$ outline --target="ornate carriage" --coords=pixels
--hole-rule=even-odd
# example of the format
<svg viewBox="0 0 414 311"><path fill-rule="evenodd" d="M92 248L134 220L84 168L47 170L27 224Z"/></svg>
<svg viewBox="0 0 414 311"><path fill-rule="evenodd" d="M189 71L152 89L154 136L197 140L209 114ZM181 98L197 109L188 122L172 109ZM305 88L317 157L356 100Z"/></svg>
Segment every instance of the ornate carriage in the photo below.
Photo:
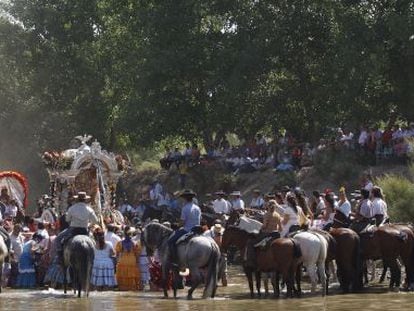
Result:
<svg viewBox="0 0 414 311"><path fill-rule="evenodd" d="M73 194L83 191L91 196L91 204L99 216L102 215L105 211L109 211L115 202L115 194L117 182L123 173L122 166L122 158L102 149L100 143L96 140L89 145L88 142L92 137L87 135L75 137L81 142L79 147L75 149L68 149L62 152L45 152L43 155L43 160L47 168L50 180L50 192L52 199L52 204L56 209L57 212L62 213L66 210Z"/></svg>

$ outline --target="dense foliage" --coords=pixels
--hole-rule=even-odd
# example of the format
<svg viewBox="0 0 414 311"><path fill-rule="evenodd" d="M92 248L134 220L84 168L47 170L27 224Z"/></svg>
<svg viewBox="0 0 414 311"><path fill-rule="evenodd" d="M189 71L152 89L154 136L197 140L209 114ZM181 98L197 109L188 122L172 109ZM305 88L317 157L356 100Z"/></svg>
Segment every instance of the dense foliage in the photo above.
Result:
<svg viewBox="0 0 414 311"><path fill-rule="evenodd" d="M414 222L414 186L413 182L406 178L401 176L390 175L386 175L376 181L382 188L386 196L386 200L388 204L388 211L392 220L395 222L399 221L402 222Z"/></svg>
<svg viewBox="0 0 414 311"><path fill-rule="evenodd" d="M356 127L363 122L375 122L386 119L393 110L404 118L414 119L414 5L412 0L315 0L311 1L295 0L210 0L163 1L143 0L11 0L4 4L0 25L0 131L2 140L24 142L39 148L66 146L70 137L81 132L90 133L112 148L150 145L169 136L201 140L206 144L230 131L245 139L259 131L274 132L283 127L291 131L298 137L311 140L317 137L329 127L347 126Z"/></svg>

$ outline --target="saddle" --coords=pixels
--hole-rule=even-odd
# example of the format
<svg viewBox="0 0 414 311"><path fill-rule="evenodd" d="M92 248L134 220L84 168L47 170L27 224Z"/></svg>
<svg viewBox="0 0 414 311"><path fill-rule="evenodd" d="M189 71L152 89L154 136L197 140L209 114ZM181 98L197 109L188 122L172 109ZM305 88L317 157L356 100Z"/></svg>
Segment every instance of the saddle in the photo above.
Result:
<svg viewBox="0 0 414 311"><path fill-rule="evenodd" d="M269 233L271 234L261 239L258 243L254 244L254 248L259 248L263 250L267 249L273 241L281 237L279 232L277 231L273 231L275 232Z"/></svg>
<svg viewBox="0 0 414 311"><path fill-rule="evenodd" d="M195 236L195 233L191 231L187 233L182 236L176 241L175 245L177 245L188 242L191 238Z"/></svg>

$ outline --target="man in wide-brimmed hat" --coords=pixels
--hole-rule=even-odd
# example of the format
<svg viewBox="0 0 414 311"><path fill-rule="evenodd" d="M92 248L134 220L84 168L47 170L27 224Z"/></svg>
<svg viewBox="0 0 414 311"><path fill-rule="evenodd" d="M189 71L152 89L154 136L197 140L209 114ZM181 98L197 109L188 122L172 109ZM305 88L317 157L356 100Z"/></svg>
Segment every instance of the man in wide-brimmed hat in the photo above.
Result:
<svg viewBox="0 0 414 311"><path fill-rule="evenodd" d="M181 212L181 219L182 227L176 231L172 237L168 241L171 262L177 265L176 243L180 237L189 232L195 227L199 227L201 220L201 212L200 207L193 203L193 199L196 195L192 190L188 189L181 192L180 196L184 201L184 205Z"/></svg>
<svg viewBox="0 0 414 311"><path fill-rule="evenodd" d="M253 189L253 197L250 204L250 208L258 209L262 209L264 206L264 200L261 195L261 191L259 189L255 189L254 191Z"/></svg>
<svg viewBox="0 0 414 311"><path fill-rule="evenodd" d="M218 214L228 214L230 209L230 202L229 202L225 199L225 195L224 191L220 190L215 193L215 194L217 198L213 202L213 208L215 213Z"/></svg>
<svg viewBox="0 0 414 311"><path fill-rule="evenodd" d="M59 234L56 238L57 251L59 258L62 263L63 260L63 244L67 241L73 237L77 235L88 235L88 228L90 224L98 224L98 219L93 209L86 203L90 198L85 192L79 192L73 197L78 202L68 208L66 215L66 220L69 224L69 228L66 229Z"/></svg>
<svg viewBox="0 0 414 311"><path fill-rule="evenodd" d="M232 197L231 204L232 205L231 210L233 211L237 211L239 212L244 211L245 206L244 202L241 198L241 192L239 191L234 191L229 195Z"/></svg>

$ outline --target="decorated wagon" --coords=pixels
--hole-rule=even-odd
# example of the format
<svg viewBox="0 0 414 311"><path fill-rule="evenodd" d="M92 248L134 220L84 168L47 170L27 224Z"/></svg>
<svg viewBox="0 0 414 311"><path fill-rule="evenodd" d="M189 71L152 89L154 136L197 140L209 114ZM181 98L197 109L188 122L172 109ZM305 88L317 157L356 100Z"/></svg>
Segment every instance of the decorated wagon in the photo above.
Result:
<svg viewBox="0 0 414 311"><path fill-rule="evenodd" d="M1 171L0 174L0 212L3 219L6 216L14 218L20 218L24 216L24 210L28 204L28 183L26 177L22 174L18 172L14 171Z"/></svg>
<svg viewBox="0 0 414 311"><path fill-rule="evenodd" d="M61 152L45 152L42 157L47 169L50 180L50 193L52 205L59 214L63 214L71 203L71 199L74 194L81 191L86 192L91 198L91 204L98 216L103 216L114 213L115 196L117 183L123 172L122 157L121 157L102 149L100 143L96 140L89 144L92 137L84 135L75 138L78 142L78 147L65 150Z"/></svg>

